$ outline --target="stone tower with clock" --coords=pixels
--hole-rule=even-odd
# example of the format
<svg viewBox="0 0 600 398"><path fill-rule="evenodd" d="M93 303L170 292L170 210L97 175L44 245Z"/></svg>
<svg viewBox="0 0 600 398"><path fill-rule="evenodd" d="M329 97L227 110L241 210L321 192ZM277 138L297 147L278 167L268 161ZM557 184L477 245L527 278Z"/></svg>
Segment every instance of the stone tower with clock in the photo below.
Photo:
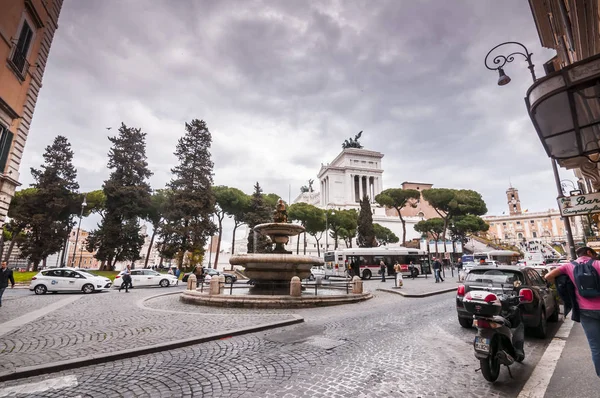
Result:
<svg viewBox="0 0 600 398"><path fill-rule="evenodd" d="M510 187L506 192L509 210L509 213L511 216L518 215L522 214L521 205L519 197L518 190L512 187Z"/></svg>

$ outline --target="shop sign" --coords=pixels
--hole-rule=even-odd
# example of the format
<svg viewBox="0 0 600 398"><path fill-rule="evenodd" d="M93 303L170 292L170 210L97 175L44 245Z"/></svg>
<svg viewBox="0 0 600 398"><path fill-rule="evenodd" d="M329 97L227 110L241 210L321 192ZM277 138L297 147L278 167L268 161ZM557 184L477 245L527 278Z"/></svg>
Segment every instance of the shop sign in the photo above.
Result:
<svg viewBox="0 0 600 398"><path fill-rule="evenodd" d="M591 193L593 194L577 195L557 198L560 212L562 216L575 216L592 214L596 213L600 213L600 193Z"/></svg>

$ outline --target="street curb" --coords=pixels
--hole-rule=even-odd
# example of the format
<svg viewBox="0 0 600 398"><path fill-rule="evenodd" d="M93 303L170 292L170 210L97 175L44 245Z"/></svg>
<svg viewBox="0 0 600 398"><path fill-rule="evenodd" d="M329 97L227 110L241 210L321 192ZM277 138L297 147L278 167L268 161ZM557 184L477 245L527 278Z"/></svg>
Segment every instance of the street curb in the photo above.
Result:
<svg viewBox="0 0 600 398"><path fill-rule="evenodd" d="M210 334L199 337L178 340L151 345L138 348L123 350L104 354L92 355L81 358L77 358L38 365L23 367L15 369L9 372L0 373L0 382L14 380L73 369L85 366L93 365L160 352L227 338L296 324L304 322L304 318L298 315L290 314L293 319L283 321L266 323L246 328L234 329L230 331ZM160 296L168 294L161 294Z"/></svg>
<svg viewBox="0 0 600 398"><path fill-rule="evenodd" d="M421 294L413 294L401 292L400 290L396 290L380 288L376 289L377 291L381 291L389 293L392 293L400 295L404 297L413 298L423 298L432 296L445 293L452 292L456 291L456 287L452 287L454 288L449 288Z"/></svg>

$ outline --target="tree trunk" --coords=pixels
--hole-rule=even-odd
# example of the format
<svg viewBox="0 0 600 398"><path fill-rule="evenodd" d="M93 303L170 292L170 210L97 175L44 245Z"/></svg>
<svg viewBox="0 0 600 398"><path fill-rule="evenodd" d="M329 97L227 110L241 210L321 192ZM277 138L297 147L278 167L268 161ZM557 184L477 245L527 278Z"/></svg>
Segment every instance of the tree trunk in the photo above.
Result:
<svg viewBox="0 0 600 398"><path fill-rule="evenodd" d="M153 233L152 233L150 242L149 247L147 251L146 257L144 265L144 269L148 267L149 258L155 237L157 230L157 229L155 226L153 229Z"/></svg>
<svg viewBox="0 0 600 398"><path fill-rule="evenodd" d="M218 230L219 234L217 242L217 246L215 256L214 265L213 269L217 269L217 265L218 263L220 250L222 237L222 217L217 217L219 225Z"/></svg>
<svg viewBox="0 0 600 398"><path fill-rule="evenodd" d="M299 252L299 246L300 240L299 236L296 236L297 240L297 251L296 253L298 256Z"/></svg>
<svg viewBox="0 0 600 398"><path fill-rule="evenodd" d="M236 231L238 227L238 224L234 222L233 235L232 239L231 254L233 255L235 251L235 241Z"/></svg>
<svg viewBox="0 0 600 398"><path fill-rule="evenodd" d="M304 247L303 254L306 255L306 245L307 247L306 238L306 230L304 233L304 242L303 240Z"/></svg>
<svg viewBox="0 0 600 398"><path fill-rule="evenodd" d="M36 272L37 272L39 267L39 262L40 262L39 260L37 261L33 264L33 271Z"/></svg>
<svg viewBox="0 0 600 398"><path fill-rule="evenodd" d="M402 216L399 216L400 220L402 224L403 232L402 242L402 246L405 246L406 244L406 223Z"/></svg>
<svg viewBox="0 0 600 398"><path fill-rule="evenodd" d="M4 256L4 261L8 262L9 259L11 255L14 248L15 242L16 244L16 239L13 237L8 248L8 250L5 257Z"/></svg>
<svg viewBox="0 0 600 398"><path fill-rule="evenodd" d="M46 268L47 264L47 258L46 256L43 260L42 264L44 269Z"/></svg>
<svg viewBox="0 0 600 398"><path fill-rule="evenodd" d="M0 231L2 234L0 236L0 260L3 256L5 244L4 235L3 231Z"/></svg>

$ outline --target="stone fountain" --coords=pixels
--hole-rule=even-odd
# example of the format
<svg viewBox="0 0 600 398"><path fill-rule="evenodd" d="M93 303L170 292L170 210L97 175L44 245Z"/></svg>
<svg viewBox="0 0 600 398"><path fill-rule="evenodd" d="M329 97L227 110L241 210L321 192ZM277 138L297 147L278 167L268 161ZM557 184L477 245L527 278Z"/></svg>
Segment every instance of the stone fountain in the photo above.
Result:
<svg viewBox="0 0 600 398"><path fill-rule="evenodd" d="M254 293L267 289L271 290L275 289L284 292L289 290L289 283L294 276L304 279L310 276L312 266L323 265L324 261L318 257L303 255L296 255L285 249L285 245L289 242L289 238L304 232L305 228L299 224L288 223L287 212L284 202L280 198L273 216L273 222L261 224L254 227L254 232L268 236L275 246L271 253L252 253L232 256L229 261L231 265L239 265L244 267L246 276L254 281Z"/></svg>
<svg viewBox="0 0 600 398"><path fill-rule="evenodd" d="M344 286L330 287L321 285L318 295L317 292L320 282L311 286L310 290L315 289L313 294L307 290L303 294L301 280L310 276L312 266L324 264L323 258L302 255L296 255L284 248L291 236L296 236L305 231L303 226L288 223L286 207L282 200L279 200L273 218L273 222L258 225L253 229L253 233L267 235L275 246L270 252L235 255L230 258L230 264L244 266L246 276L253 282L252 286L243 284L235 289L241 289L242 293L233 294L233 285L229 286L230 294L223 294L228 290L223 279L212 278L209 289L196 288L196 281L193 275L188 280L188 289L181 293L180 300L187 304L229 307L260 308L301 308L354 303L372 298L371 292L363 292L362 281L357 277Z"/></svg>

